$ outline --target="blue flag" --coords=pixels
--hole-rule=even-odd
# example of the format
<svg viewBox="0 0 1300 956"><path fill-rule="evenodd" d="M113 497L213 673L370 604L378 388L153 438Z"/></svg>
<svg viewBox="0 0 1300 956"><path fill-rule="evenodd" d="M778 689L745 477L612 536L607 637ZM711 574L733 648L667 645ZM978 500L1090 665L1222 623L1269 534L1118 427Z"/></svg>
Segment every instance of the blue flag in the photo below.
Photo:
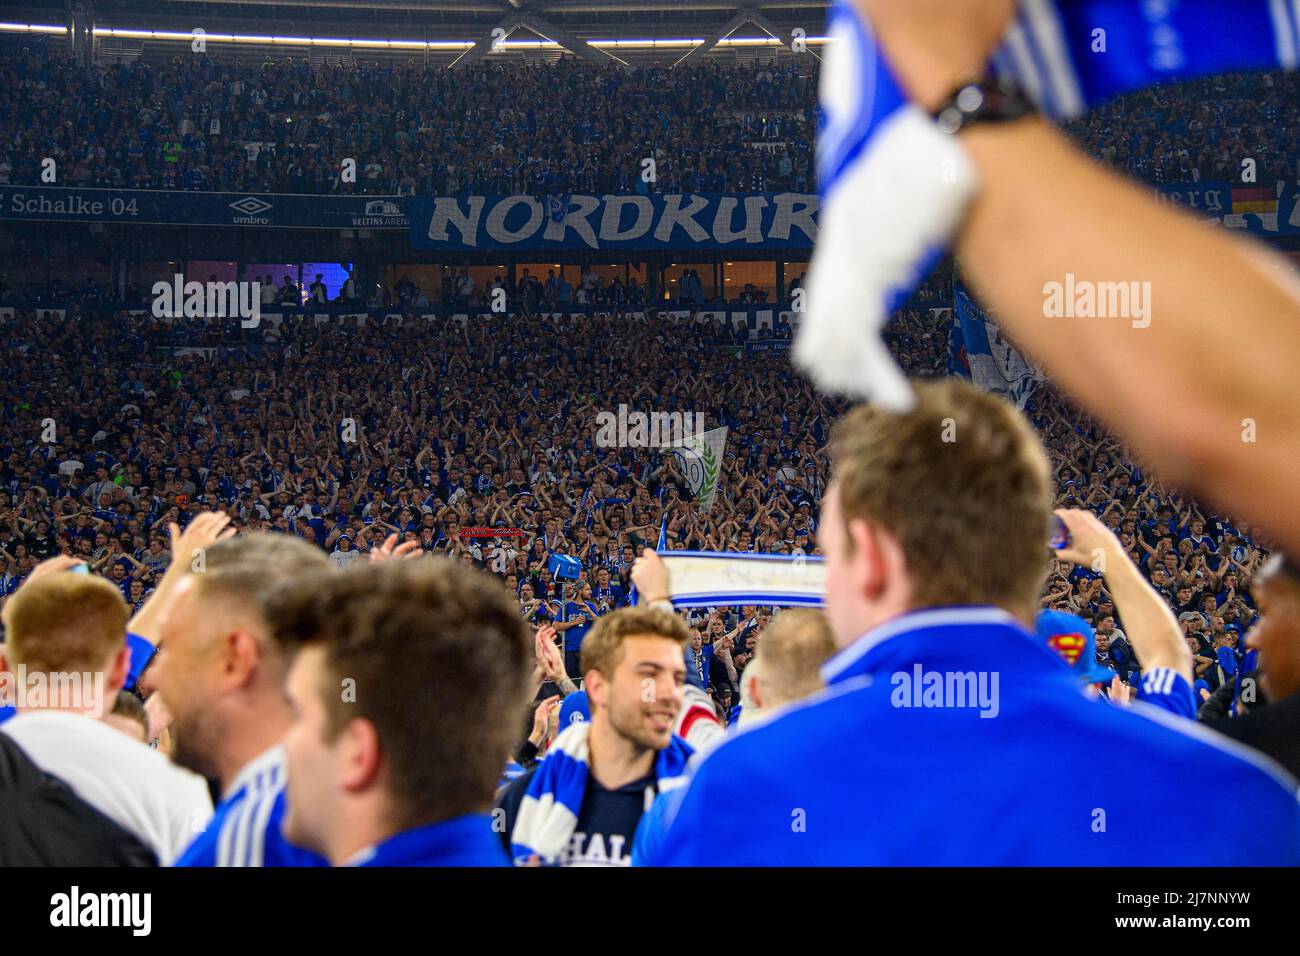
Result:
<svg viewBox="0 0 1300 956"><path fill-rule="evenodd" d="M547 201L548 214L551 221L558 223L563 221L568 212L571 202L571 192L566 192L557 194L547 194Z"/></svg>

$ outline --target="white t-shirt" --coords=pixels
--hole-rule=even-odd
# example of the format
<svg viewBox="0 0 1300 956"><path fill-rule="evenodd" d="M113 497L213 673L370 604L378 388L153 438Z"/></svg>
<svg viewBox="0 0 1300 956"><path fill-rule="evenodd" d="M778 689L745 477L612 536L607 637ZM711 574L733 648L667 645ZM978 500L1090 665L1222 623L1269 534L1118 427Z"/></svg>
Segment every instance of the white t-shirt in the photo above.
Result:
<svg viewBox="0 0 1300 956"><path fill-rule="evenodd" d="M507 566L519 553L517 549L503 543L496 543L491 546L489 553L492 571L503 575Z"/></svg>
<svg viewBox="0 0 1300 956"><path fill-rule="evenodd" d="M362 552L356 549L349 551L335 550L328 555L327 559L340 568L348 566L363 557Z"/></svg>
<svg viewBox="0 0 1300 956"><path fill-rule="evenodd" d="M76 713L50 710L21 711L1 727L0 731L8 735L39 768L66 782L77 795L152 847L162 865L170 865L206 826L214 811L207 785L202 777L176 766L166 756L97 719Z"/></svg>

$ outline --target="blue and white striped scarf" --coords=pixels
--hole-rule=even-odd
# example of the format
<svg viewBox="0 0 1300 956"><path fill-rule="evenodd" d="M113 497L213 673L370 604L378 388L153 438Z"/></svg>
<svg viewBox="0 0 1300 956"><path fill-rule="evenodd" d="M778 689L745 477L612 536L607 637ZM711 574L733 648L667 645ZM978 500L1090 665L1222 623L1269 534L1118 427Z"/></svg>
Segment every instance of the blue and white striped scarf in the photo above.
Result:
<svg viewBox="0 0 1300 956"><path fill-rule="evenodd" d="M1014 78L1047 115L1057 119L1070 119L1100 102L1159 82L1232 71L1295 69L1300 58L1300 0L1087 0L1019 0L1019 10L991 63L996 74Z"/></svg>
<svg viewBox="0 0 1300 956"><path fill-rule="evenodd" d="M818 241L809 271L794 359L822 391L874 400L887 407L906 409L913 399L909 385L879 336L891 312L913 292L949 244L979 186L976 173L958 139L941 133L927 114L909 102L871 30L848 0L836 0L828 19L829 46L822 72L820 94L823 120L818 139L818 169L821 204ZM1300 61L1300 0L1019 0L1019 8L990 64L995 74L1015 79L1048 117L1068 120L1104 100L1160 82L1236 70L1295 68Z"/></svg>
<svg viewBox="0 0 1300 956"><path fill-rule="evenodd" d="M576 828L589 775L589 722L573 723L557 737L551 749L530 780L511 834L511 853L516 863L523 863L535 855L545 864L557 864ZM668 747L658 752L655 762L656 785L647 789L646 804L648 809L656 794L679 786L684 782L687 764L693 752L690 746L674 734Z"/></svg>

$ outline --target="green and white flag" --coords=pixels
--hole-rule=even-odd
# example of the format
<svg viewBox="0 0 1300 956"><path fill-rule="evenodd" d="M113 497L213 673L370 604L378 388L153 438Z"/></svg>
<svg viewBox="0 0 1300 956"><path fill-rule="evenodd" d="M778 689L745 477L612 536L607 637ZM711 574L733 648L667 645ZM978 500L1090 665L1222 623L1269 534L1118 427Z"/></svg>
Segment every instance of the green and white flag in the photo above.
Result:
<svg viewBox="0 0 1300 956"><path fill-rule="evenodd" d="M709 513L715 500L726 443L728 428L724 426L687 437L674 452L691 492L698 502L703 513Z"/></svg>

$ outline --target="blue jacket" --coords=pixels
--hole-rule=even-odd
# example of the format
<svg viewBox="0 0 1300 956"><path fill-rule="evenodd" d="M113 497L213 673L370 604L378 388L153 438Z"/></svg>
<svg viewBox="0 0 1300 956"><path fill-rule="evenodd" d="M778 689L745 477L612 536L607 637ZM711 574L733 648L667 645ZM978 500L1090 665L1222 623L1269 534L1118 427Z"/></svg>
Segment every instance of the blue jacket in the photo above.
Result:
<svg viewBox="0 0 1300 956"><path fill-rule="evenodd" d="M698 765L653 862L670 865L1300 865L1300 813L1295 780L1270 760L1190 721L1141 704L1125 709L1083 696L1071 671L1010 616L993 608L937 608L903 615L870 631L824 665L828 689L799 707L729 738ZM1229 793L1249 814L1223 814L1207 827L1202 798L1208 792ZM957 674L970 674L965 701L958 692ZM943 681L941 695L929 674Z"/></svg>
<svg viewBox="0 0 1300 956"><path fill-rule="evenodd" d="M485 814L468 814L463 816L401 832L360 853L350 861L351 865L365 867L502 867L510 864L498 837L493 831L493 818Z"/></svg>
<svg viewBox="0 0 1300 956"><path fill-rule="evenodd" d="M329 862L315 853L290 843L283 835L282 826L287 807L286 776L283 747L277 746L257 758L241 772L230 793L219 802L206 828L198 834L174 865L180 867L298 867L327 866Z"/></svg>

